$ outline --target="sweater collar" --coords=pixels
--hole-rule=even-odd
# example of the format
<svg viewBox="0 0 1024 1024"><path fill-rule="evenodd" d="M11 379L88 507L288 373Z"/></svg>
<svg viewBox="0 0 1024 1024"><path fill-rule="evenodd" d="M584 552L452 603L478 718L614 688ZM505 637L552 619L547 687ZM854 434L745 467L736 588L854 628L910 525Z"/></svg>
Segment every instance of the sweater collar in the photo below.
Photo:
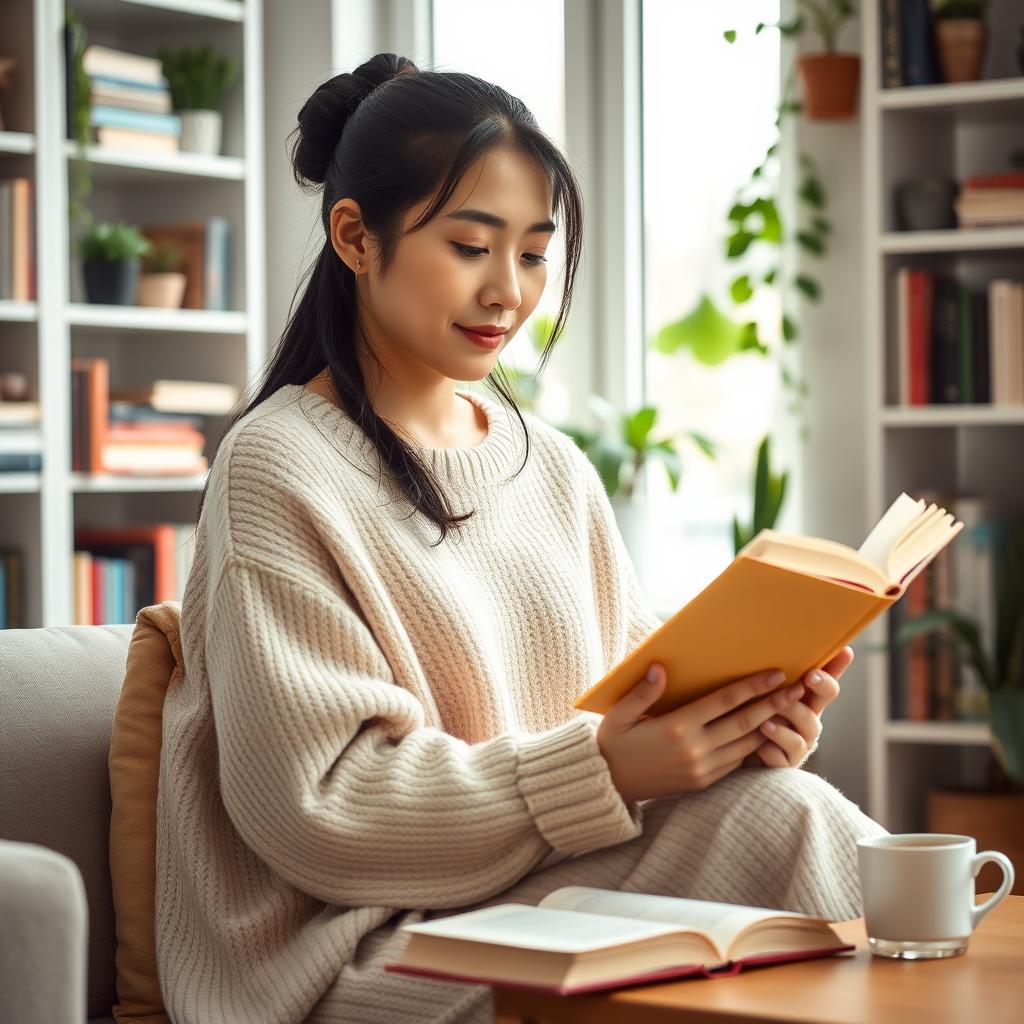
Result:
<svg viewBox="0 0 1024 1024"><path fill-rule="evenodd" d="M484 440L474 446L451 448L413 447L423 464L432 472L439 484L448 484L470 488L510 477L518 468L524 452L522 428L514 414L492 399L482 394L459 390L461 394L484 412L489 430ZM347 456L376 477L379 471L378 452L370 439L347 413L333 402L299 384L286 384L275 394L283 401L297 399L301 408L326 436L333 437Z"/></svg>

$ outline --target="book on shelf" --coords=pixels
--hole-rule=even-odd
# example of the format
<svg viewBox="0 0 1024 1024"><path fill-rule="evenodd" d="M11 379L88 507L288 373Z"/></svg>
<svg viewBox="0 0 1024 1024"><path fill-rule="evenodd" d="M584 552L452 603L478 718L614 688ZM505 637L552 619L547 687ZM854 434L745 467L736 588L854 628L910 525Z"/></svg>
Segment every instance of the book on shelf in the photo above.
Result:
<svg viewBox="0 0 1024 1024"><path fill-rule="evenodd" d="M125 414L125 392L111 393L109 387L109 362L104 358L72 358L72 426L71 453L72 471L108 473L118 475L176 476L200 474L208 469L208 459L204 454L205 436L192 417L166 418L158 421L148 418L134 420ZM128 400L143 403L152 392L151 388L132 394L139 397ZM121 414L113 423L109 411L112 402L117 404ZM201 382L193 382L201 396L206 395ZM213 385L213 395L222 395L222 385Z"/></svg>
<svg viewBox="0 0 1024 1024"><path fill-rule="evenodd" d="M113 527L84 526L75 529L73 564L75 624L102 624L132 622L142 607L169 600L180 600L194 554L194 525L190 523L160 523L149 525Z"/></svg>
<svg viewBox="0 0 1024 1024"><path fill-rule="evenodd" d="M35 182L29 177L0 178L0 299L15 301L36 301L38 297L36 263L36 217Z"/></svg>
<svg viewBox="0 0 1024 1024"><path fill-rule="evenodd" d="M745 968L830 956L855 949L843 941L828 920L787 911L569 885L549 893L536 905L509 903L403 926L410 937L398 961L385 964L384 971L480 984L493 984L563 994L590 992L683 977L709 978L736 974Z"/></svg>
<svg viewBox="0 0 1024 1024"><path fill-rule="evenodd" d="M169 242L181 252L183 263L181 270L186 274L186 285L181 307L188 309L229 310L231 306L228 285L230 280L231 236L230 225L224 216L211 216L204 220L160 225L145 225L140 228L142 235L154 243Z"/></svg>
<svg viewBox="0 0 1024 1024"><path fill-rule="evenodd" d="M991 278L980 291L948 275L918 267L902 266L894 273L895 334L889 347L890 401L905 406L960 404L1016 405L1024 402L1024 283L1002 278Z"/></svg>
<svg viewBox="0 0 1024 1024"><path fill-rule="evenodd" d="M111 394L111 401L146 403L156 410L188 414L225 415L237 401L240 393L235 385L202 381L158 379L145 389L119 390Z"/></svg>
<svg viewBox="0 0 1024 1024"><path fill-rule="evenodd" d="M892 503L857 550L834 540L791 535L764 528L746 544L718 577L652 633L573 703L576 708L603 714L642 679L652 661L664 665L668 680L665 692L650 708L651 716L668 712L734 681L770 669L782 669L787 684L800 679L811 669L825 665L882 613L898 602L921 572L964 526L942 507L914 499L903 492Z"/></svg>
<svg viewBox="0 0 1024 1024"><path fill-rule="evenodd" d="M893 642L903 624L937 608L953 608L977 623L982 651L991 659L996 651L997 595L996 568L998 564L1000 529L983 497L973 494L946 495L937 490L922 491L926 500L941 502L965 525L959 543L936 558L910 588L890 622L890 637ZM946 625L934 634L916 637L900 647L892 646L894 658L889 677L889 718L896 720L923 721L981 721L985 716L985 693L975 670L966 663L958 647L939 638L950 631Z"/></svg>
<svg viewBox="0 0 1024 1024"><path fill-rule="evenodd" d="M1002 172L993 174L969 176L963 180L959 194L954 202L954 206L960 228L982 228L998 226L1024 226L1024 172Z"/></svg>

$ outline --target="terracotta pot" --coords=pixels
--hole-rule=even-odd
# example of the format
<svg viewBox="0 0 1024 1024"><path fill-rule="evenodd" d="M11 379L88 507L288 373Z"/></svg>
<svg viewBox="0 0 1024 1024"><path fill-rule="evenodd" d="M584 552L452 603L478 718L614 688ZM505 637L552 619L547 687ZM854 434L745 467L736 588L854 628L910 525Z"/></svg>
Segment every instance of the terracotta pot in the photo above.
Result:
<svg viewBox="0 0 1024 1024"><path fill-rule="evenodd" d="M1016 877L1012 893L1024 896L1024 793L991 793L980 791L954 790L932 790L928 792L927 827L930 832L968 835L975 838L978 852L985 850L997 850L1005 854L1016 867ZM983 867L976 879L976 892L994 892L1002 882L1002 873L996 865L988 864Z"/></svg>
<svg viewBox="0 0 1024 1024"><path fill-rule="evenodd" d="M935 24L935 36L939 59L944 81L948 83L974 81L980 78L986 53L987 39L987 25L982 19L973 18L938 19Z"/></svg>
<svg viewBox="0 0 1024 1024"><path fill-rule="evenodd" d="M803 111L807 118L812 120L847 119L856 115L860 70L860 56L847 53L801 54L798 58L798 67L802 83Z"/></svg>
<svg viewBox="0 0 1024 1024"><path fill-rule="evenodd" d="M165 273L145 273L140 275L137 289L136 304L140 306L166 308L180 308L183 300L187 279L185 273L175 272Z"/></svg>

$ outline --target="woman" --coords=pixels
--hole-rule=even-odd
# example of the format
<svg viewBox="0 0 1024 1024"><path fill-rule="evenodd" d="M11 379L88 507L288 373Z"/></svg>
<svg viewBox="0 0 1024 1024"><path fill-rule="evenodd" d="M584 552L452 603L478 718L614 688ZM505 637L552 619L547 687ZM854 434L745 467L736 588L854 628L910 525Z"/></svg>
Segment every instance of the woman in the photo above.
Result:
<svg viewBox="0 0 1024 1024"><path fill-rule="evenodd" d="M602 717L572 710L572 701L660 623L645 605L598 474L567 437L516 407L501 383L497 357L536 306L546 283L545 252L554 230L566 230L567 274L552 342L563 326L579 259L582 209L573 172L521 103L498 87L464 74L424 72L391 53L321 85L302 108L293 160L297 182L323 188L324 245L257 397L224 435L201 503L196 552L182 607L183 679L166 697L158 815L157 954L166 1006L175 1022L480 1021L490 1018L488 988L384 973L405 942L401 925L496 902L531 901L568 882L784 907L842 918L860 914L854 838L883 831L829 784L796 768L808 755L852 653L847 647L806 694L770 695L762 673L660 719L643 714L666 685L663 671ZM517 414L491 398L456 390L457 382L486 378Z"/></svg>

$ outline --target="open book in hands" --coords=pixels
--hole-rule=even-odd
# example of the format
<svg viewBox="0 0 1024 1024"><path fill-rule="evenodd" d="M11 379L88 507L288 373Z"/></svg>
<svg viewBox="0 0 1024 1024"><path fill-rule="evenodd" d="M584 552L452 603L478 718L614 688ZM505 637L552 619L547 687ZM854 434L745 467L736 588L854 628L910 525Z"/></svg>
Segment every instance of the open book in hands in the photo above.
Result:
<svg viewBox="0 0 1024 1024"><path fill-rule="evenodd" d="M403 927L412 935L398 962L384 966L387 971L569 994L688 976L711 977L736 973L744 967L827 956L856 948L844 942L825 919L778 910L576 886L555 889L535 906L509 903Z"/></svg>
<svg viewBox="0 0 1024 1024"><path fill-rule="evenodd" d="M909 585L964 526L943 508L900 494L857 550L832 540L786 535L764 528L742 548L728 567L700 593L665 622L573 703L576 708L603 714L643 678L652 662L663 664L667 675L666 692L648 709L651 716L663 714L737 680L766 670L779 669L786 674L780 689L829 662L874 619L902 597Z"/></svg>

